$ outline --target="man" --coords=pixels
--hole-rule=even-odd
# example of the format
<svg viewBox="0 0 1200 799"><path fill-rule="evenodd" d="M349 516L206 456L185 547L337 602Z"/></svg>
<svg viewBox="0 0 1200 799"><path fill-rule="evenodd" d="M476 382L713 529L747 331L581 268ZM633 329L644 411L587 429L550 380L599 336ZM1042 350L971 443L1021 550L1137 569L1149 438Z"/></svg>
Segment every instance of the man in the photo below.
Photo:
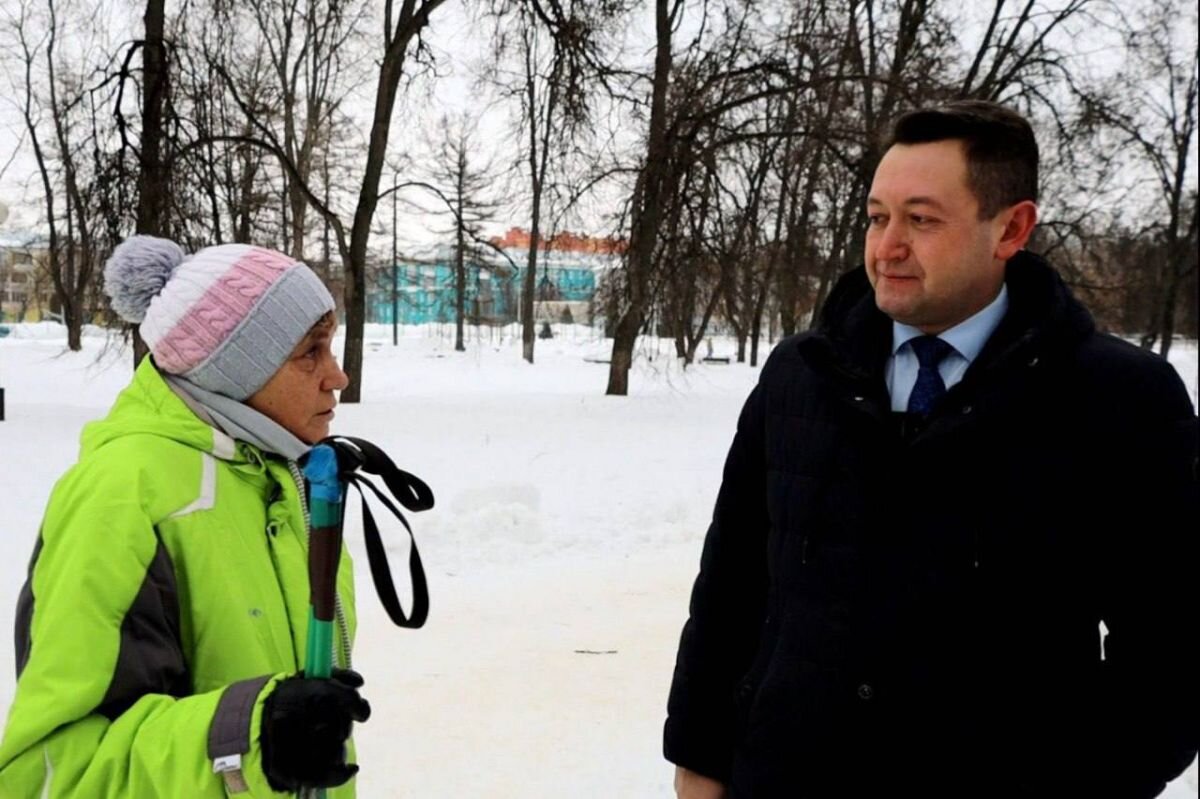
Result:
<svg viewBox="0 0 1200 799"><path fill-rule="evenodd" d="M1091 318L1045 261L1023 249L1037 221L1037 146L1027 120L991 102L962 101L900 117L869 189L864 268L845 275L832 292L815 329L778 344L739 418L681 640L665 726L665 754L675 765L680 799L728 797L1153 797L1188 765L1197 747L1196 419L1180 378L1164 360L1096 331Z"/></svg>
<svg viewBox="0 0 1200 799"><path fill-rule="evenodd" d="M0 797L265 797L326 786L337 799L353 798L356 766L347 746L353 722L366 721L370 708L357 691L363 680L348 668L355 625L351 564L344 557L339 570L334 676L330 681L303 677L309 603L307 490L297 463L329 430L338 391L348 382L330 347L336 323L333 298L311 269L281 253L241 244L207 247L189 256L169 240L137 235L116 248L105 270L105 287L118 314L139 325L150 351L106 418L84 428L79 462L59 481L51 495L15 619L18 684L0 747Z"/></svg>

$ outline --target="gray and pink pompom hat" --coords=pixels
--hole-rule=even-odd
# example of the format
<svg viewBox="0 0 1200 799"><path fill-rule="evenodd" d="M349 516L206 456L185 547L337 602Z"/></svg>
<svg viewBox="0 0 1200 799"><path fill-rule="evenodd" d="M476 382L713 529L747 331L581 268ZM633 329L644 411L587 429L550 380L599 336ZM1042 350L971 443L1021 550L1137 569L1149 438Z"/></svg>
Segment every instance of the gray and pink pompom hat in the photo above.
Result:
<svg viewBox="0 0 1200 799"><path fill-rule="evenodd" d="M112 309L125 320L140 325L140 332L159 370L181 377L207 390L242 402L263 387L288 359L296 346L318 321L336 307L332 296L316 274L305 264L273 250L242 244L208 246L189 256L175 243L164 238L136 235L119 244L105 266L105 292L112 300Z"/></svg>

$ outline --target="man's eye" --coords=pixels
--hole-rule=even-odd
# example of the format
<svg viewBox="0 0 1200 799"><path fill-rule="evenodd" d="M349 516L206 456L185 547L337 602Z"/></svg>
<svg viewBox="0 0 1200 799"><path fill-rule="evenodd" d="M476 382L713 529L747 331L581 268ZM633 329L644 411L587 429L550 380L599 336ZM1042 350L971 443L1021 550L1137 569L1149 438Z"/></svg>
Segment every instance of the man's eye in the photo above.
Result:
<svg viewBox="0 0 1200 799"><path fill-rule="evenodd" d="M885 216L878 214L868 214L867 219L870 226L878 226L886 222Z"/></svg>
<svg viewBox="0 0 1200 799"><path fill-rule="evenodd" d="M934 220L930 217L922 215L911 215L910 218L914 224L921 225L929 223Z"/></svg>

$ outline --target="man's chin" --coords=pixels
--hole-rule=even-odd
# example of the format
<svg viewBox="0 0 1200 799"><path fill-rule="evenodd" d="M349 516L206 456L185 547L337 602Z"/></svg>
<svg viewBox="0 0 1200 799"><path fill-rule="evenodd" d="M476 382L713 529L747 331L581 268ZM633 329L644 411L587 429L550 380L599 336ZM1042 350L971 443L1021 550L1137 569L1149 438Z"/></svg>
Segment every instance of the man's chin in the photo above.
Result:
<svg viewBox="0 0 1200 799"><path fill-rule="evenodd" d="M875 296L876 304L880 311L895 321L905 324L915 325L917 314L911 299L897 296L896 292L888 290L881 291L877 289Z"/></svg>

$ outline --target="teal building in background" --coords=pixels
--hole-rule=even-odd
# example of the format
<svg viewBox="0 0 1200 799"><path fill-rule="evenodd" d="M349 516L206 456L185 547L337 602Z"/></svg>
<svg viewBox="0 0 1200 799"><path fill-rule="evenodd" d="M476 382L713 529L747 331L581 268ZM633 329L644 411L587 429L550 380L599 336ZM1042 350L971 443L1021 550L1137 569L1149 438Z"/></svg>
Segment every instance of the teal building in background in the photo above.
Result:
<svg viewBox="0 0 1200 799"><path fill-rule="evenodd" d="M453 322L455 318L455 280L453 260L449 256L424 262L400 261L394 267L394 291L392 270L380 269L368 289L367 306L367 322L392 324L394 306L398 324L422 324L432 322ZM518 320L524 268L504 262L481 263L466 264L465 317L470 324L504 324ZM565 261L558 253L539 264L535 301L591 302L596 292L596 276L592 265L581 255L576 262Z"/></svg>

